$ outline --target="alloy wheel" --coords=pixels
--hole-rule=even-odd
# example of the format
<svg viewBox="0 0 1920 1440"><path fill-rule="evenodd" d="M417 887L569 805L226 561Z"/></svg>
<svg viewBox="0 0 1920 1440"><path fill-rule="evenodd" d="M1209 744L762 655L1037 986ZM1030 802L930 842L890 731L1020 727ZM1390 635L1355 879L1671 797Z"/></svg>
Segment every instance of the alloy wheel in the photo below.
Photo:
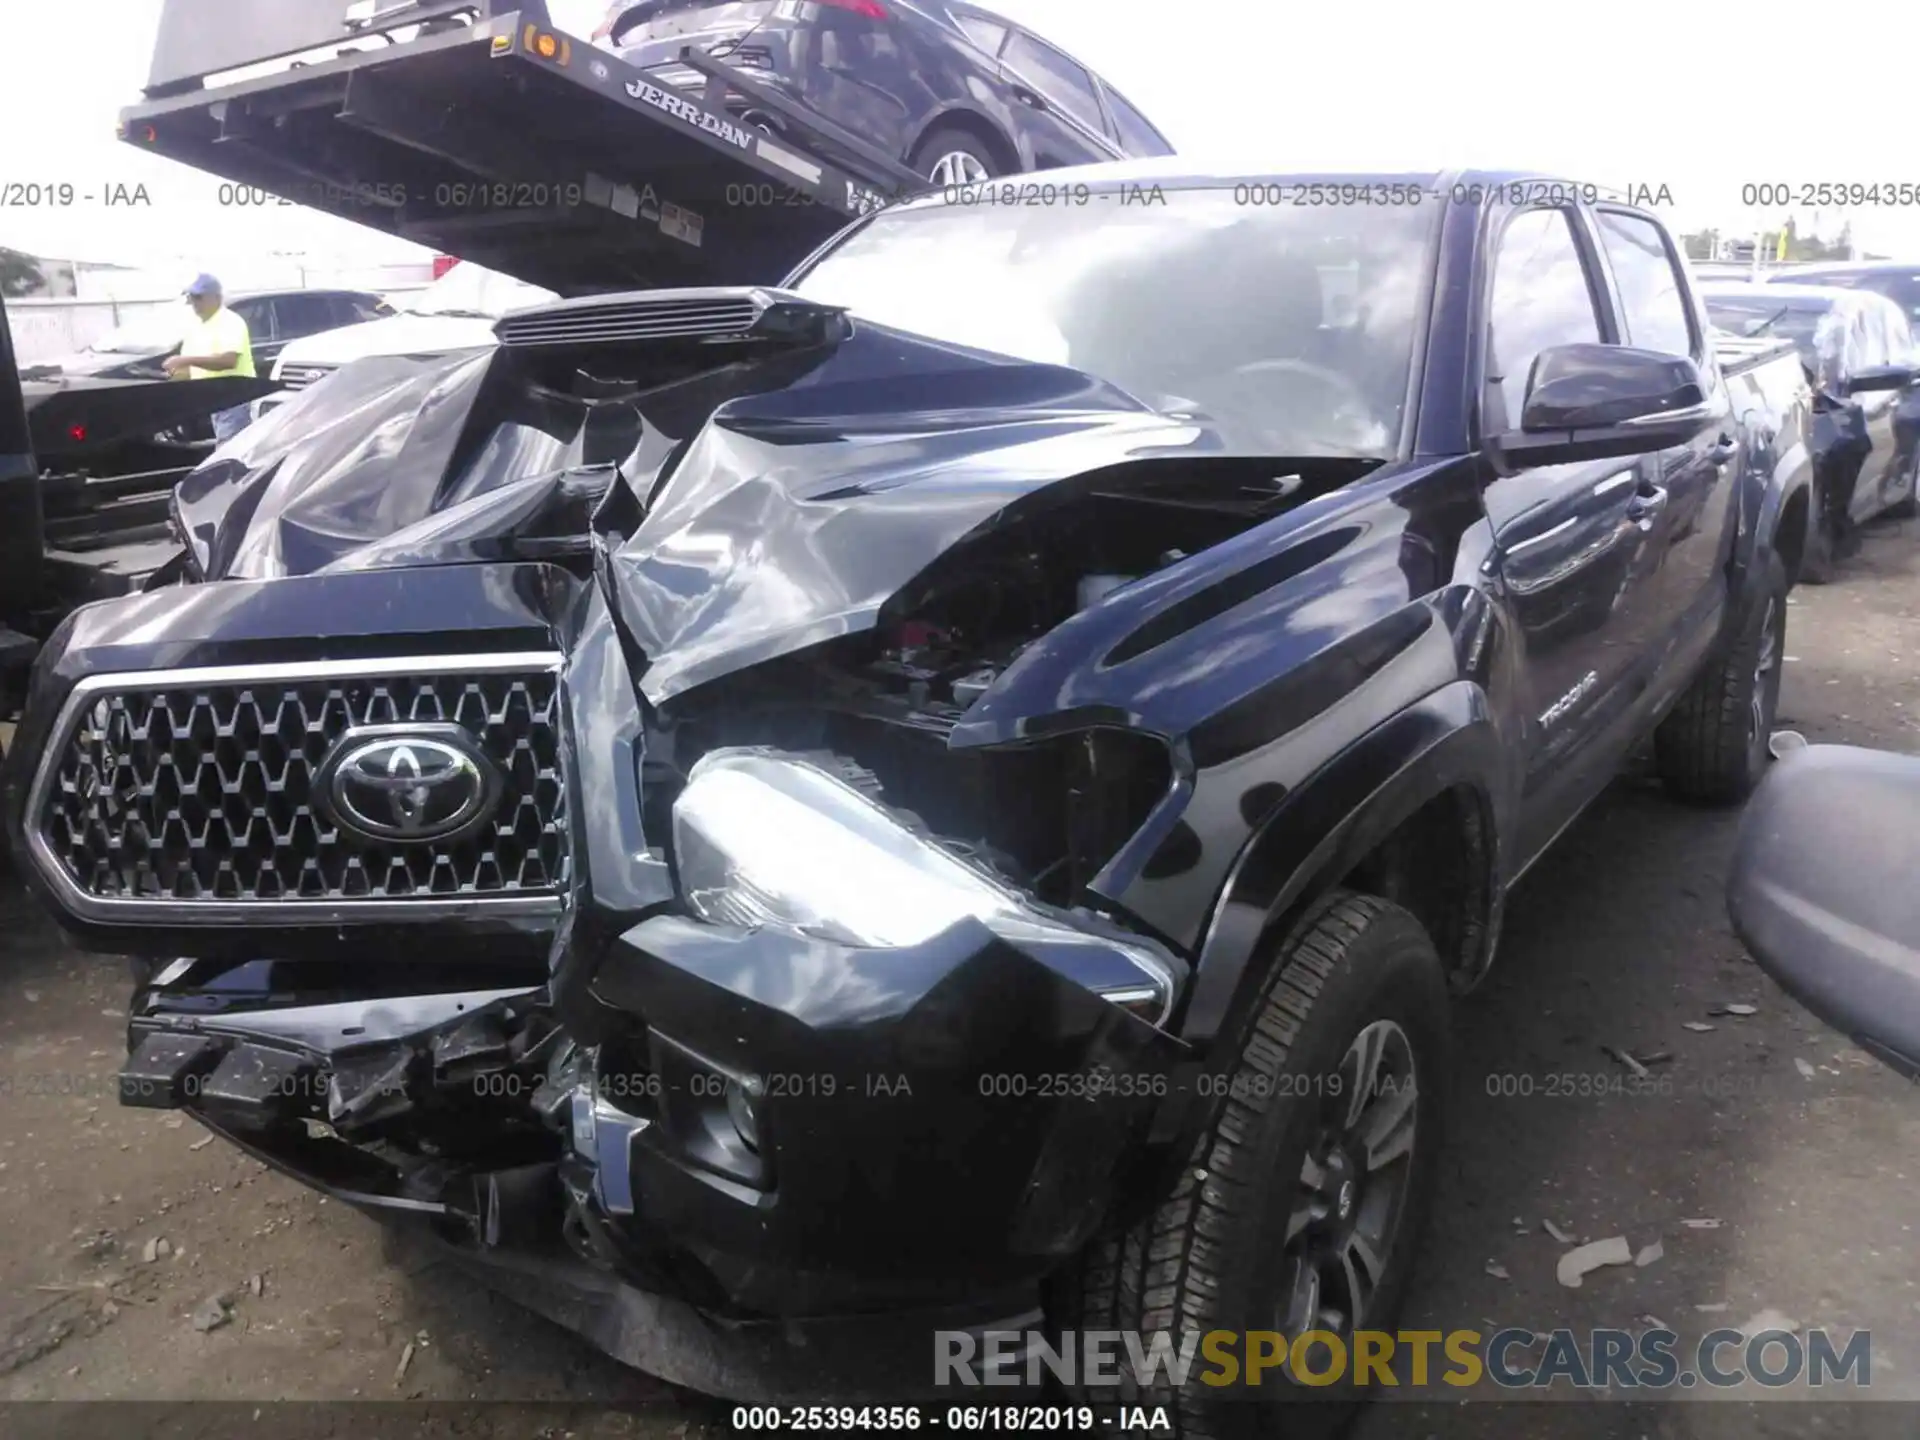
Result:
<svg viewBox="0 0 1920 1440"><path fill-rule="evenodd" d="M931 167L929 178L933 184L942 187L983 183L991 178L984 164L974 155L965 151L951 151L940 156Z"/></svg>
<svg viewBox="0 0 1920 1440"><path fill-rule="evenodd" d="M1418 1115L1418 1079L1412 1045L1404 1030L1392 1020L1378 1020L1364 1027L1353 1040L1328 1091L1293 1194L1285 1232L1286 1277L1279 1307L1281 1331L1292 1338L1316 1329L1347 1339L1364 1323L1389 1264L1404 1214L1413 1173Z"/></svg>

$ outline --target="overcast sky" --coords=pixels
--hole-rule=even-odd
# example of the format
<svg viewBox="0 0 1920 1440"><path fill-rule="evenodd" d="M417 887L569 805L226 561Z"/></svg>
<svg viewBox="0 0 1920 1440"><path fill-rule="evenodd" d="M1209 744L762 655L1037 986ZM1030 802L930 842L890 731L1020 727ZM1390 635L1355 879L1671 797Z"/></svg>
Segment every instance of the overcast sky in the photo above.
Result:
<svg viewBox="0 0 1920 1440"><path fill-rule="evenodd" d="M1674 224L1747 232L1779 222L1784 212L1743 206L1742 185L1839 182L1920 184L1911 60L1920 48L1920 6L1902 0L1833 9L1628 0L1580 11L1527 0L1309 5L1287 0L1219 0L1175 7L1156 0L998 0L997 8L1053 39L1101 72L1158 123L1184 155L1270 170L1405 169L1474 165L1534 167L1604 183L1668 188ZM5 0L7 45L0 52L0 182L71 182L97 199L69 209L0 207L0 244L51 256L202 268L241 252L320 250L354 262L416 253L355 224L292 207L255 211L220 206L217 180L116 142L116 112L139 98L161 0L97 0L90 4ZM1920 205L1848 211L1857 241L1878 250L1920 254ZM601 0L553 0L555 21L584 36L604 9ZM106 208L99 198L110 185L142 183L153 202L147 209ZM1816 217L1823 234L1837 232L1841 214ZM232 3L343 3L339 0L236 0Z"/></svg>

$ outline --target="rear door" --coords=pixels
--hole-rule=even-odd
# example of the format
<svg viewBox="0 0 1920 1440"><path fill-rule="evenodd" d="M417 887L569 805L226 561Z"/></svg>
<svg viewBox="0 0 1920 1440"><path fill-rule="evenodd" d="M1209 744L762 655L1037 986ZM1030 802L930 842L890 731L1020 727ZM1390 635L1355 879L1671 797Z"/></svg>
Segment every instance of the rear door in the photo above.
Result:
<svg viewBox="0 0 1920 1440"><path fill-rule="evenodd" d="M1118 149L1110 135L1095 81L1090 72L1063 52L1027 32L1014 29L1001 52L1002 67L1014 85L1016 99L1024 105L1038 170L1113 159Z"/></svg>
<svg viewBox="0 0 1920 1440"><path fill-rule="evenodd" d="M264 375L280 348L281 343L278 339L272 301L266 297L236 300L230 308L246 323L257 375Z"/></svg>
<svg viewBox="0 0 1920 1440"><path fill-rule="evenodd" d="M1629 458L1534 467L1509 476L1489 473L1482 500L1493 531L1493 568L1515 630L1516 683L1524 694L1521 865L1538 853L1610 777L1628 745L1647 682L1642 661L1654 648L1660 622L1640 510L1645 461ZM1480 433L1489 436L1518 426L1535 358L1552 345L1618 341L1593 233L1575 208L1533 206L1490 216L1491 280L1482 301L1484 356L1480 388Z"/></svg>
<svg viewBox="0 0 1920 1440"><path fill-rule="evenodd" d="M1621 207L1596 207L1595 223L1613 282L1623 343L1689 358L1712 380L1712 395L1722 411L1718 423L1705 428L1691 441L1648 458L1653 506L1645 521L1654 569L1656 604L1667 622L1655 668L1657 688L1669 693L1685 682L1714 638L1729 597L1731 555L1736 534L1740 424L1684 278L1683 263L1662 226L1648 216Z"/></svg>

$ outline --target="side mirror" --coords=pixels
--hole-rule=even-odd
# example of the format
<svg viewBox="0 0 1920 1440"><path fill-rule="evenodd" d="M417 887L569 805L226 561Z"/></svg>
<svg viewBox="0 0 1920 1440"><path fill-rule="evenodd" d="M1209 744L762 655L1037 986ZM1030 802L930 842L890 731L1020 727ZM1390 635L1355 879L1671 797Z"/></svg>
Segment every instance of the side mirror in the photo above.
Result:
<svg viewBox="0 0 1920 1440"><path fill-rule="evenodd" d="M1625 346L1583 343L1545 349L1535 361L1518 431L1510 431L1489 441L1489 451L1511 468L1646 454L1689 442L1715 418L1709 406L1707 382L1699 367L1688 357Z"/></svg>
<svg viewBox="0 0 1920 1440"><path fill-rule="evenodd" d="M1920 370L1909 364L1888 364L1863 368L1849 377L1846 387L1848 395L1904 389L1920 377Z"/></svg>

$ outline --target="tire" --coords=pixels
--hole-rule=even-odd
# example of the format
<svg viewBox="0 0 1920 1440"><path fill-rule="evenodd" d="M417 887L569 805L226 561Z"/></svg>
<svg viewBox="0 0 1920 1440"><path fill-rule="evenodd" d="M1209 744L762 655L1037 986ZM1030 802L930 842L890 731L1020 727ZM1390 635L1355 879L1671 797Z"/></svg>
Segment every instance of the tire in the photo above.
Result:
<svg viewBox="0 0 1920 1440"><path fill-rule="evenodd" d="M1761 779L1769 759L1769 742L1778 700L1787 621L1785 564L1771 549L1765 557L1766 575L1743 620L1736 641L1724 657L1703 670L1655 732L1656 767L1670 795L1690 802L1721 805L1742 803Z"/></svg>
<svg viewBox="0 0 1920 1440"><path fill-rule="evenodd" d="M1346 1315L1344 1328L1392 1329L1432 1196L1449 1062L1448 987L1432 941L1412 914L1377 898L1339 890L1314 905L1287 935L1223 1080L1230 1088L1167 1199L1133 1230L1095 1243L1064 1287L1054 1312L1063 1329L1169 1331L1174 1341L1211 1330L1300 1332L1337 1326L1305 1322L1317 1304ZM1276 1369L1265 1372L1259 1392L1202 1384L1212 1365L1198 1354L1185 1386L1175 1389L1164 1371L1124 1378L1120 1395L1104 1391L1088 1400L1168 1407L1179 1435L1217 1440L1281 1432L1290 1437L1336 1433L1363 1394L1351 1385L1298 1386ZM1320 1149L1327 1121L1345 1119L1347 1102L1322 1077L1351 1075L1360 1036L1381 1036L1379 1084L1340 1089L1376 1093L1361 1112L1362 1127L1398 1140L1410 1115L1404 1151L1366 1175L1364 1149L1352 1144L1327 1156ZM1356 1307L1343 1284L1309 1290L1299 1283L1302 1249L1339 1253L1347 1236L1381 1220L1372 1289ZM1310 1195L1310 1161L1323 1178L1316 1212L1291 1253L1289 1238ZM1317 1346L1307 1363L1317 1372L1328 1367L1328 1350Z"/></svg>
<svg viewBox="0 0 1920 1440"><path fill-rule="evenodd" d="M936 187L976 182L997 177L1004 173L1004 168L986 143L973 133L960 127L948 125L936 127L921 140L908 164ZM979 173L970 173L969 166L978 168Z"/></svg>

